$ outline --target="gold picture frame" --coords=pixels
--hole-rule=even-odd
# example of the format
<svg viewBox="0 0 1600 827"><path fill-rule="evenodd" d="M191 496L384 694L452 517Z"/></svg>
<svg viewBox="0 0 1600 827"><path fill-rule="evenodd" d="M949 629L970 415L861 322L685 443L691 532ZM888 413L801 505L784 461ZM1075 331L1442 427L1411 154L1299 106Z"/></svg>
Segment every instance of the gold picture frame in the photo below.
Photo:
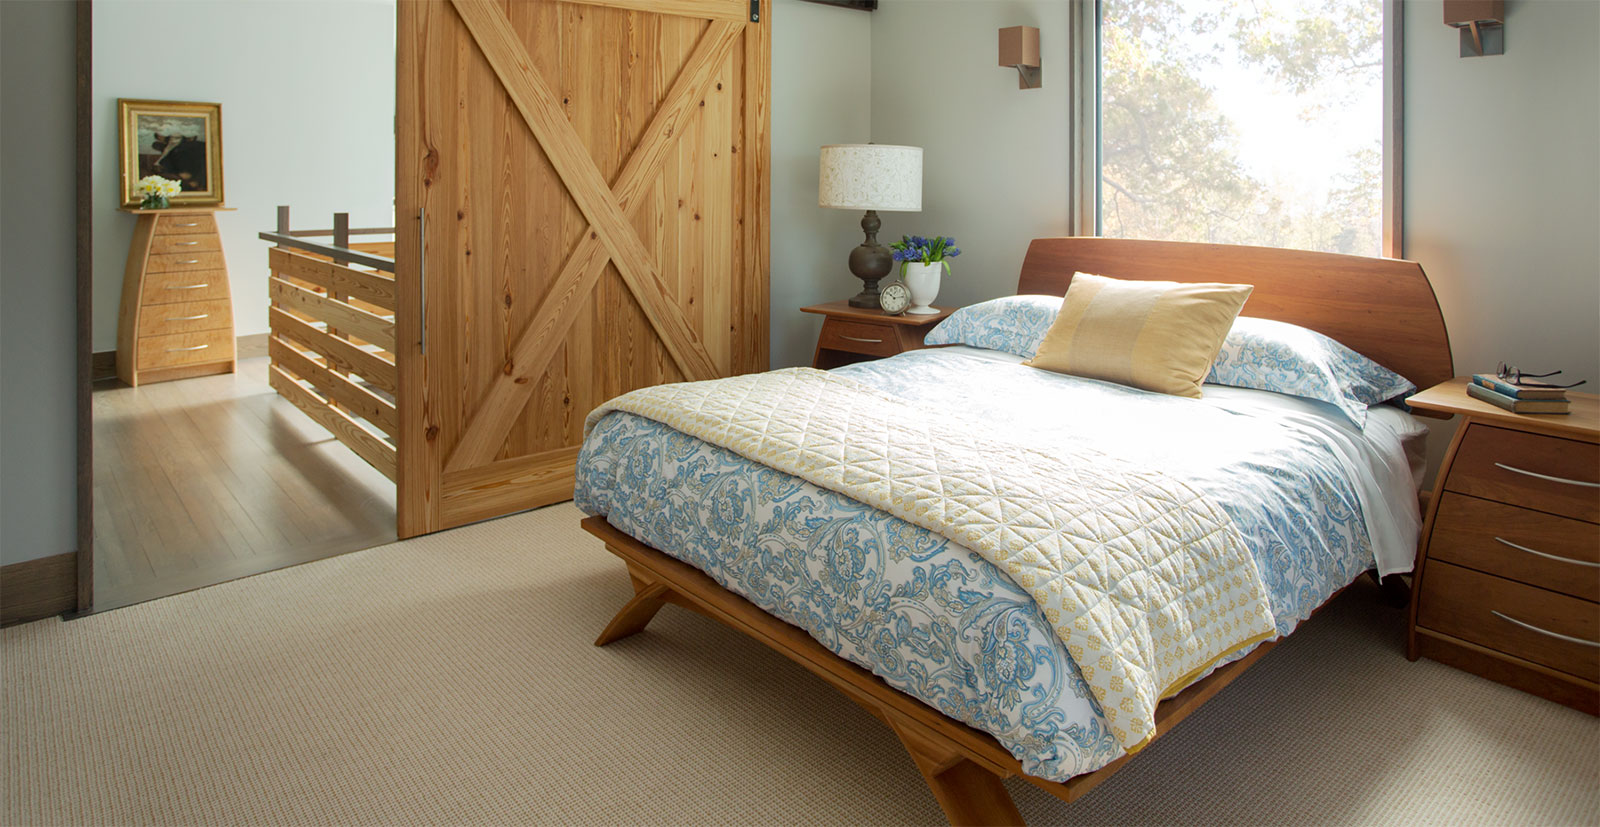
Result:
<svg viewBox="0 0 1600 827"><path fill-rule="evenodd" d="M151 100L118 99L120 194L123 207L138 207L142 199L134 190L139 180L149 174L179 181L182 190L170 200L173 206L196 206L221 205L224 201L223 165L220 103L209 103Z"/></svg>

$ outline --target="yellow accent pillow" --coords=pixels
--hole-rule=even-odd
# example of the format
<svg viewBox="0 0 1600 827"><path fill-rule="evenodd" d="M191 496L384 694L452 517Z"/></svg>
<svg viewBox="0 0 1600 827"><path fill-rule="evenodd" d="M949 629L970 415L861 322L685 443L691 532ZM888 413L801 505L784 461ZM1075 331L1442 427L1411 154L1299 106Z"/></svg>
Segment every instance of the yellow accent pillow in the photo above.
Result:
<svg viewBox="0 0 1600 827"><path fill-rule="evenodd" d="M1041 343L1035 356L1025 364L1045 370L1103 380L1172 395L1199 398L1203 382L1234 321L1253 289L1251 285L1122 280L1077 272L1067 290L1060 313Z"/></svg>

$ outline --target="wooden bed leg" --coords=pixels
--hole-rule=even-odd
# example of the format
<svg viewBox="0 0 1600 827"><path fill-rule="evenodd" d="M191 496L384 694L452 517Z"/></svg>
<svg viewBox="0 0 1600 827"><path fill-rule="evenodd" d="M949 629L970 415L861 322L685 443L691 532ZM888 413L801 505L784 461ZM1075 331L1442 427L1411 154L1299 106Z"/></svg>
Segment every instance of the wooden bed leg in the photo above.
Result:
<svg viewBox="0 0 1600 827"><path fill-rule="evenodd" d="M636 595L620 609L595 642L595 646L602 646L637 633L643 630L673 594L665 583L656 582L646 573L630 564L629 573Z"/></svg>
<svg viewBox="0 0 1600 827"><path fill-rule="evenodd" d="M956 751L923 735L921 726L884 707L884 712L892 727L913 759L950 823L959 827L970 825L1024 825L1023 819L1002 782L1002 776L978 764Z"/></svg>

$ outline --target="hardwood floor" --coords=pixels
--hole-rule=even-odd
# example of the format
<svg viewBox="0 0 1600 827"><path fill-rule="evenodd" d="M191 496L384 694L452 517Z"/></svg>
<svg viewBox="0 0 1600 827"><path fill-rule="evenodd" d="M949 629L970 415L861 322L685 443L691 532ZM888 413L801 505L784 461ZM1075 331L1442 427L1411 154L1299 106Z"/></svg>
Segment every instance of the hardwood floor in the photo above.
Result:
<svg viewBox="0 0 1600 827"><path fill-rule="evenodd" d="M95 610L103 610L393 541L395 537L395 485L268 387L266 358L240 359L239 372L129 388L115 380L96 383L94 390Z"/></svg>

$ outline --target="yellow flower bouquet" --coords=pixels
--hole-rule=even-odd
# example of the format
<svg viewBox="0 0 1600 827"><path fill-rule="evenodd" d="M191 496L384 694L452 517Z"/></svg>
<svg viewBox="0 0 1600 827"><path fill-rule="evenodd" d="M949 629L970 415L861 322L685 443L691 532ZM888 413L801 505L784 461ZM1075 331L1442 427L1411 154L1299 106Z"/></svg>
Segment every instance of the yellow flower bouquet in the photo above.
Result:
<svg viewBox="0 0 1600 827"><path fill-rule="evenodd" d="M170 198L178 195L181 190L181 184L177 181L164 178L160 176L153 175L142 178L136 185L135 192L142 196L141 209L158 209L167 208L170 204Z"/></svg>

